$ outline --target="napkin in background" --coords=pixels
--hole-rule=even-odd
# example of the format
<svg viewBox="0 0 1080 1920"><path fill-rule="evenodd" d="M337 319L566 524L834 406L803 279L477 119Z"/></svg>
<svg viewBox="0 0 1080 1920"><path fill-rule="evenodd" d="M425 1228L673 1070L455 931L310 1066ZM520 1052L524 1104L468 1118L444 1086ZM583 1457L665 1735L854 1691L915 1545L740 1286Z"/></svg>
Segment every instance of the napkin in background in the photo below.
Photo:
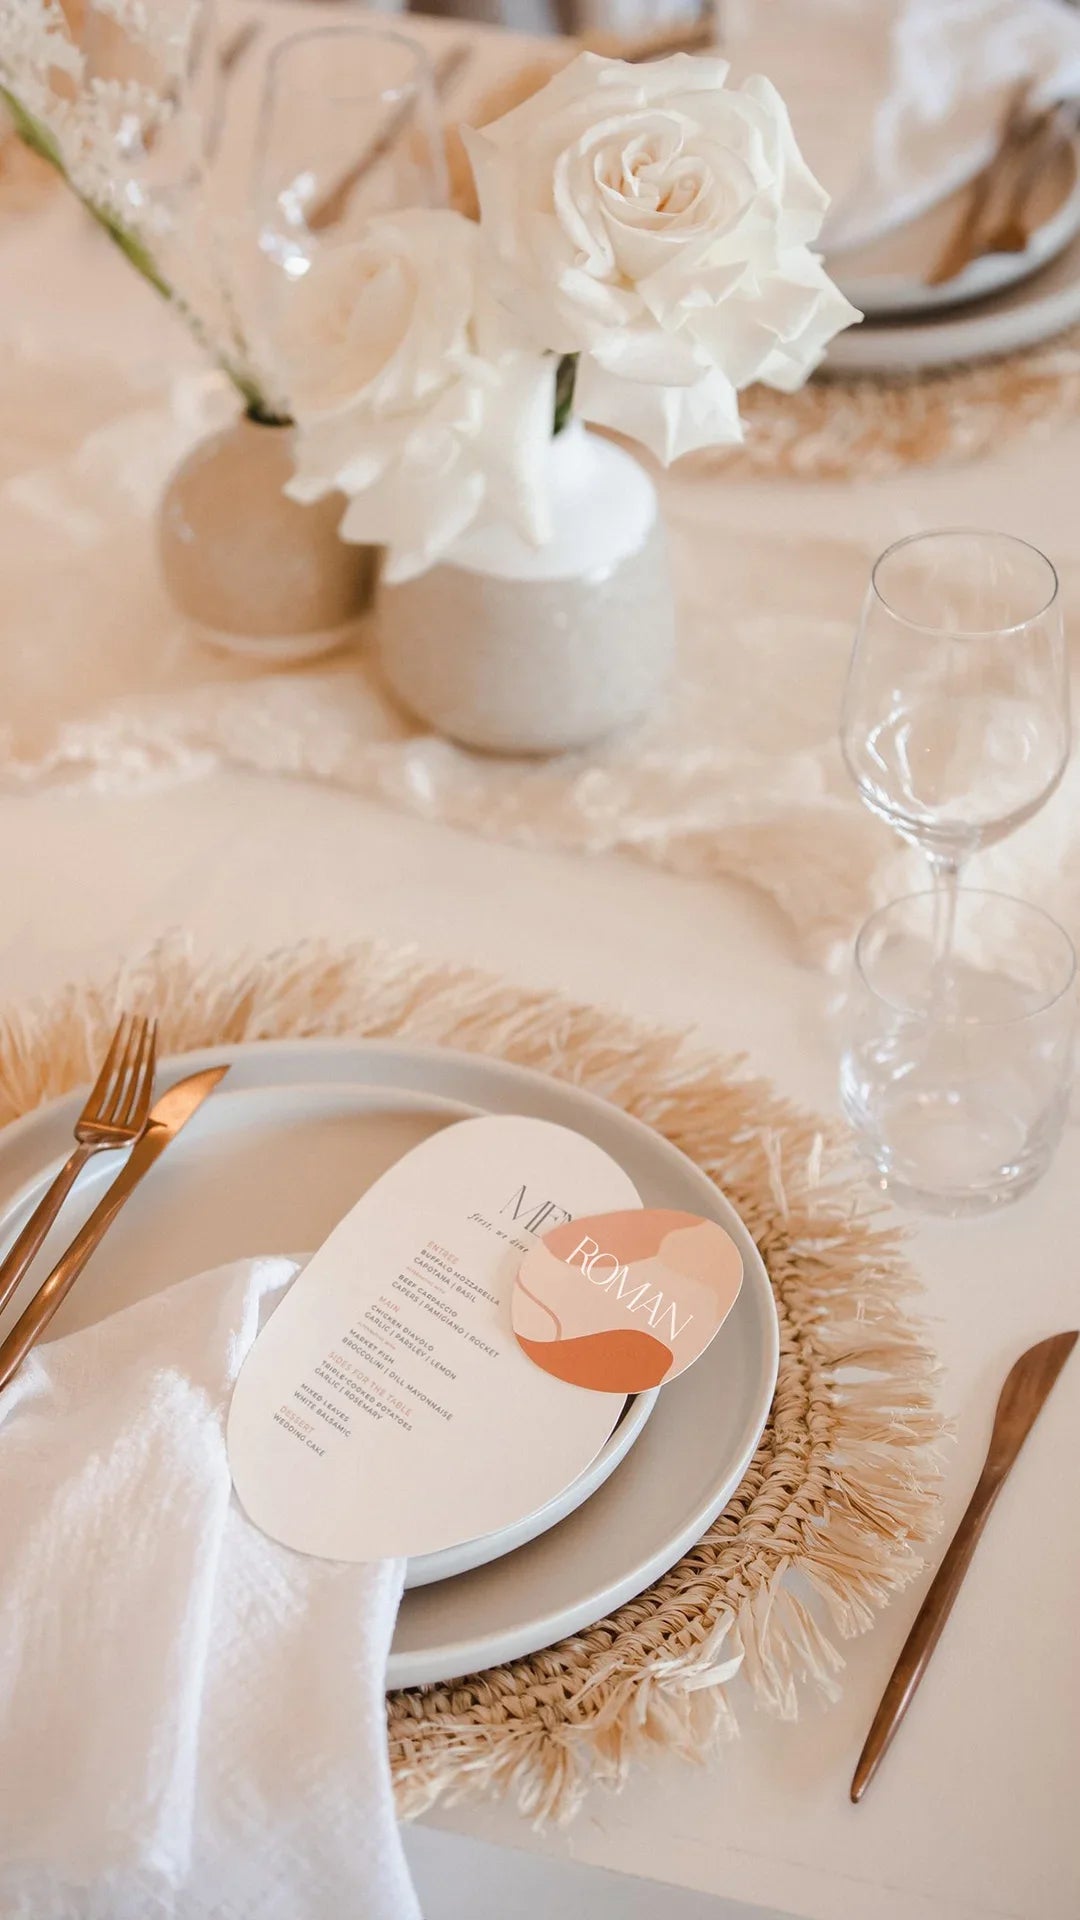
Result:
<svg viewBox="0 0 1080 1920"><path fill-rule="evenodd" d="M1059 0L759 0L752 24L733 55L737 75L761 70L781 88L808 163L834 198L819 243L827 255L862 246L926 211L970 180L994 151L1011 94L1024 76L1034 77L1033 107L1080 94L1080 11Z"/></svg>
<svg viewBox="0 0 1080 1920"><path fill-rule="evenodd" d="M0 1492L4 1514L0 1601L0 1911L6 1920L246 1920L420 1920L394 1817L385 1732L384 1672L405 1572L401 1561L359 1567L297 1556L249 1524L232 1494L223 1429L232 1384L265 1314L297 1270L294 1261L262 1258L196 1277L35 1350L0 1399Z"/></svg>

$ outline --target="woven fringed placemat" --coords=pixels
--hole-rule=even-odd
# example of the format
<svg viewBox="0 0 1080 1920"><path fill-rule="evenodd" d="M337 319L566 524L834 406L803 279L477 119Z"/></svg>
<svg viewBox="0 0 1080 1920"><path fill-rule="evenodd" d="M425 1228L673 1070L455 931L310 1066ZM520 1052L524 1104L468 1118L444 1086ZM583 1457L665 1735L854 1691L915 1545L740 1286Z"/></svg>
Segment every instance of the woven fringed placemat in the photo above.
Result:
<svg viewBox="0 0 1080 1920"><path fill-rule="evenodd" d="M746 1479L706 1537L651 1589L587 1631L527 1659L446 1685L397 1692L387 1701L392 1765L403 1814L472 1792L506 1792L535 1819L570 1814L589 1779L619 1782L636 1756L653 1747L697 1758L734 1725L733 1685L783 1719L796 1716L800 1681L835 1694L843 1663L837 1639L860 1632L920 1567L918 1547L936 1529L940 1417L935 1408L935 1360L904 1300L916 1288L893 1231L880 1226L847 1167L843 1140L730 1061L718 1061L682 1036L555 995L525 990L482 974L368 946L335 955L309 945L232 966L197 964L184 944L171 941L102 987L73 986L40 1006L9 1012L0 1022L0 1123L88 1080L122 1007L156 1013L164 1051L278 1037L353 1036L450 1045L526 1065L590 1089L656 1129L703 1167L733 1201L760 1247L773 1284L780 1323L780 1370L773 1411Z"/></svg>
<svg viewBox="0 0 1080 1920"><path fill-rule="evenodd" d="M697 471L730 473L734 477L782 477L806 480L879 479L910 468L963 464L1000 449L1015 439L1049 437L1065 424L1080 417L1080 330L1073 329L1036 348L985 361L899 376L818 376L793 395L755 386L740 398L746 440L740 447L691 456Z"/></svg>

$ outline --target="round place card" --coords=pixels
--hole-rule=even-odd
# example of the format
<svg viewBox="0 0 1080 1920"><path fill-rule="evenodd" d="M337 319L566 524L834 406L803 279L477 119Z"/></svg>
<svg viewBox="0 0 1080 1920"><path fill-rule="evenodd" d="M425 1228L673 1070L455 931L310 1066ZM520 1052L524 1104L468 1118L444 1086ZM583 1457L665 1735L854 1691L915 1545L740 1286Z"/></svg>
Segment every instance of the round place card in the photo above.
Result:
<svg viewBox="0 0 1080 1920"><path fill-rule="evenodd" d="M560 1223L526 1254L519 1269L512 1305L514 1329L522 1349L539 1368L571 1384L602 1394L642 1392L678 1376L699 1357L718 1331L738 1296L742 1280L742 1257L729 1235L715 1221L682 1212L637 1208Z"/></svg>

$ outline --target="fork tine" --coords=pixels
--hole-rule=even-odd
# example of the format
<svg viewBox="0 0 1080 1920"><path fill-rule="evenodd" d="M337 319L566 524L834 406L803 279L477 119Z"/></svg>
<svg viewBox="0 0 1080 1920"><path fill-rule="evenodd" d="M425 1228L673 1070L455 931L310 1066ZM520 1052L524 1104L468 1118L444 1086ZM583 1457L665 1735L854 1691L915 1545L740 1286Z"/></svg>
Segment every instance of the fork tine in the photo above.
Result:
<svg viewBox="0 0 1080 1920"><path fill-rule="evenodd" d="M117 1117L126 1101L128 1081L137 1056L145 1021L133 1018L130 1027L115 1085L111 1093L108 1104L101 1116L103 1123L109 1125L117 1125Z"/></svg>
<svg viewBox="0 0 1080 1920"><path fill-rule="evenodd" d="M127 1102L121 1116L120 1124L135 1131L141 1131L145 1125L151 1101L156 1063L157 1021L149 1022L143 1020L141 1041L130 1084Z"/></svg>
<svg viewBox="0 0 1080 1920"><path fill-rule="evenodd" d="M122 1014L114 1031L107 1054L98 1076L84 1106L82 1118L98 1118L103 1108L106 1096L122 1056L126 1030L129 1024L129 1015Z"/></svg>
<svg viewBox="0 0 1080 1920"><path fill-rule="evenodd" d="M119 1124L126 1128L134 1128L141 1104L148 1110L146 1071L146 1064L149 1054L151 1023L147 1018L139 1021L139 1040L125 1097L120 1109Z"/></svg>

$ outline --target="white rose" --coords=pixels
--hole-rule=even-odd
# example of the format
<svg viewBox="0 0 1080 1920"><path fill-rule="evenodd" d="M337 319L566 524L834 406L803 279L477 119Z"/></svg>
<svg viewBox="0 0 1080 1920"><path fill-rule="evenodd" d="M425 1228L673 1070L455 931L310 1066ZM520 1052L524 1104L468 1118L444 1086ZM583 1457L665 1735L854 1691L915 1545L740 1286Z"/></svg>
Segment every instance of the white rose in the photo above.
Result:
<svg viewBox="0 0 1080 1920"><path fill-rule="evenodd" d="M665 462L695 447L740 439L737 392L756 379L791 390L806 378L834 333L859 315L833 286L808 246L820 228L828 199L801 159L783 102L767 79L751 78L738 90L726 90L727 63L683 55L639 66L583 54L530 100L482 131L464 130L480 200L482 231L495 261L495 291L537 343L556 352L580 354L575 406L585 417L640 438Z"/></svg>
<svg viewBox="0 0 1080 1920"><path fill-rule="evenodd" d="M394 582L423 570L480 518L511 518L526 538L539 542L548 530L541 486L553 414L554 364L551 357L516 343L502 314L486 311L477 289L478 232L474 224L452 212L412 209L373 219L357 242L320 252L291 292L278 344L295 427L295 474L287 491L304 502L339 490L350 497L340 528L344 539L387 547L384 576Z"/></svg>

